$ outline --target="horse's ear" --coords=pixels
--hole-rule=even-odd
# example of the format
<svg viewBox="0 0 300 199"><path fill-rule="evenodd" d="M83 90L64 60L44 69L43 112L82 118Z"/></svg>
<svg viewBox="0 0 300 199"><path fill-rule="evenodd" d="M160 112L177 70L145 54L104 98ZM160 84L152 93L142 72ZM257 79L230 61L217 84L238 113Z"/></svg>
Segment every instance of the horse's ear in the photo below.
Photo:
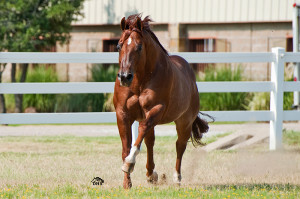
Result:
<svg viewBox="0 0 300 199"><path fill-rule="evenodd" d="M143 29L143 27L142 23L141 18L137 18L137 20L136 24L138 29L141 30Z"/></svg>
<svg viewBox="0 0 300 199"><path fill-rule="evenodd" d="M124 31L126 26L126 21L124 16L121 21L121 24L120 24L122 31Z"/></svg>

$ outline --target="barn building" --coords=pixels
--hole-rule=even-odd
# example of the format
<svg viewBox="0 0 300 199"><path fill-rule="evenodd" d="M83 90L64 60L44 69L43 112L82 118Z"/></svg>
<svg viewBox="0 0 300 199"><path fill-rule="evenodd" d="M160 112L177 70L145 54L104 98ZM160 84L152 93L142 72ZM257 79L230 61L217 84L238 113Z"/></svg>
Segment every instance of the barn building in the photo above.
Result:
<svg viewBox="0 0 300 199"><path fill-rule="evenodd" d="M121 32L119 24L122 17L137 13L142 13L143 17L150 15L153 20L152 28L162 44L170 52L264 52L269 52L272 47L284 47L288 51L292 51L292 26L293 6L294 0L163 0L126 0L86 0L84 3L84 17L79 21L73 24L72 39L68 45L55 47L57 52L110 52L114 51ZM87 81L90 77L90 64L57 64L57 70L61 80L74 81ZM269 80L270 76L270 64L266 63L244 63L242 64L233 64L232 67L239 65L243 67L245 77L251 80ZM192 66L198 71L202 71L208 65L202 64L197 64Z"/></svg>

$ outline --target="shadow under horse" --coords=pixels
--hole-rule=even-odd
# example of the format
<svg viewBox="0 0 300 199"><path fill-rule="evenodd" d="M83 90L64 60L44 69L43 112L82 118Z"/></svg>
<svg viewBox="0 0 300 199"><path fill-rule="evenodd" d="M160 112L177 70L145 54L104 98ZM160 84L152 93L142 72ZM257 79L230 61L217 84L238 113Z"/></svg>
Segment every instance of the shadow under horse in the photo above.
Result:
<svg viewBox="0 0 300 199"><path fill-rule="evenodd" d="M181 178L181 165L182 157L187 145L188 140L191 138L194 146L203 144L201 142L202 135L207 132L209 128L207 122L199 117L199 96L197 88L195 75L192 69L186 60L179 56L170 56L150 28L149 23L151 20L148 15L142 21L140 13L121 19L121 25L122 33L117 46L119 53L119 62L120 68L115 83L113 102L116 110L117 122L120 136L122 143L122 153L124 177L123 188L129 188L132 186L130 174L133 170L143 139L147 148L147 153L146 174L148 182L155 183L158 179L158 175L154 170L155 166L153 156L153 148L155 139L154 126L175 121L178 138L176 142L176 151L177 153L175 171L173 178L175 183L180 184ZM135 120L139 121L138 136L133 146L131 147L132 139L131 126Z"/></svg>

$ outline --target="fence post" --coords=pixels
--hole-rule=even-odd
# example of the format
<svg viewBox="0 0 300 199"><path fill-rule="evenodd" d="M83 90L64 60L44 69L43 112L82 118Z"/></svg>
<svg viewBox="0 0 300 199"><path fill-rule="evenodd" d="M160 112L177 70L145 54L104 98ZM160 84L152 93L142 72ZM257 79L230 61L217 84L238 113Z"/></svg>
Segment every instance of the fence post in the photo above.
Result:
<svg viewBox="0 0 300 199"><path fill-rule="evenodd" d="M272 48L272 52L275 56L275 60L272 62L271 67L271 82L273 83L274 87L270 95L270 110L273 114L273 118L270 122L270 144L269 146L270 150L277 150L282 148L282 129L283 123L282 125L283 119L283 94L284 72L284 60L285 50L286 49L277 47L278 48Z"/></svg>
<svg viewBox="0 0 300 199"><path fill-rule="evenodd" d="M132 125L132 142L131 146L133 146L138 136L138 130L139 122L135 121L134 122Z"/></svg>

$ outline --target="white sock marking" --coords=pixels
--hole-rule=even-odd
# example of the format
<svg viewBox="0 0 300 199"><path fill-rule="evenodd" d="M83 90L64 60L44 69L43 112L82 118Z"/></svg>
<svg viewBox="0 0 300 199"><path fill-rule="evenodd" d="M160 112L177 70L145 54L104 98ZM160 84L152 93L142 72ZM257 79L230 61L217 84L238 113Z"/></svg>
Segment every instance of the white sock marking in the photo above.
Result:
<svg viewBox="0 0 300 199"><path fill-rule="evenodd" d="M174 184L175 183L180 183L181 181L181 175L176 171L175 170L173 177Z"/></svg>
<svg viewBox="0 0 300 199"><path fill-rule="evenodd" d="M137 146L133 146L130 151L130 153L125 159L126 162L129 163L135 163L135 159L138 154L140 150L138 150Z"/></svg>

